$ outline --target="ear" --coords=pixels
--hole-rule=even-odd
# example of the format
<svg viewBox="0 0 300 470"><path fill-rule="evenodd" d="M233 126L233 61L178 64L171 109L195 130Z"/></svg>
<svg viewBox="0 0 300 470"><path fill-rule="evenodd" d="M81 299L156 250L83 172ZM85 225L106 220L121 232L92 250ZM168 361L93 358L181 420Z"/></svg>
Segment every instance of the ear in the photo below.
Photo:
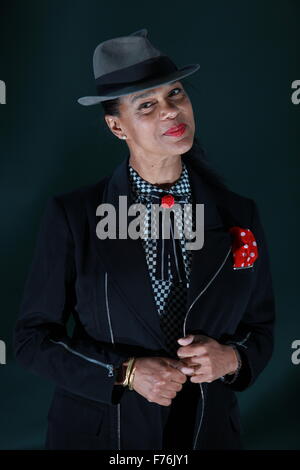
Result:
<svg viewBox="0 0 300 470"><path fill-rule="evenodd" d="M104 115L104 119L109 129L112 131L112 127L115 125L114 121L110 120L112 119L112 116L108 115Z"/></svg>
<svg viewBox="0 0 300 470"><path fill-rule="evenodd" d="M109 129L116 137L120 138L120 137L123 133L123 131L118 127L119 125L119 121L117 117L115 116L108 115L104 115L104 119Z"/></svg>

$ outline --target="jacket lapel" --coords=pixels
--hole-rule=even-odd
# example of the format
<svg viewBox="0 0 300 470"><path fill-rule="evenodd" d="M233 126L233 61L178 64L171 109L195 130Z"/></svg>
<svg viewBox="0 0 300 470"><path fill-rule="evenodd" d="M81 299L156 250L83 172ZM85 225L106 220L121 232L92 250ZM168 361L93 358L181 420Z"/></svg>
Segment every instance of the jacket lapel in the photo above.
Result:
<svg viewBox="0 0 300 470"><path fill-rule="evenodd" d="M190 286L188 290L187 311L191 308L195 300L212 279L222 265L231 246L231 236L223 220L221 208L218 208L217 202L213 191L203 180L192 165L190 165L183 155L183 159L187 165L193 197L193 205L200 204L204 204L204 240L202 248L197 250L192 250Z"/></svg>
<svg viewBox="0 0 300 470"><path fill-rule="evenodd" d="M97 253L104 264L109 277L137 318L155 339L163 349L167 350L163 333L161 329L144 250L141 238L134 240L128 237L123 239L119 238L119 196L125 196L120 214L128 214L128 208L132 202L130 194L128 164L129 154L113 172L106 184L102 198L99 197L98 205L105 203L113 205L116 211L116 239L107 238L101 241L95 234ZM197 172L182 155L189 173L193 196L193 204L200 203L204 204L204 243L201 249L192 251L191 278L187 305L189 309L198 295L221 265L231 244L230 234L223 225L220 214L217 209L212 192ZM95 227L101 219L95 212ZM136 216L127 216L127 223L133 220Z"/></svg>
<svg viewBox="0 0 300 470"><path fill-rule="evenodd" d="M160 325L150 278L144 250L141 239L134 240L129 237L123 239L118 238L119 224L119 196L126 196L124 210L121 211L123 215L128 213L128 208L132 203L130 194L128 164L129 158L129 154L119 166L115 169L106 185L102 199L98 203L108 203L113 205L116 210L116 239L107 239L101 240L96 236L96 246L98 254L105 265L110 279L116 286L129 307L139 320L160 345L164 349L166 349L166 345ZM136 216L127 216L128 225ZM95 215L95 226L100 221L99 217Z"/></svg>

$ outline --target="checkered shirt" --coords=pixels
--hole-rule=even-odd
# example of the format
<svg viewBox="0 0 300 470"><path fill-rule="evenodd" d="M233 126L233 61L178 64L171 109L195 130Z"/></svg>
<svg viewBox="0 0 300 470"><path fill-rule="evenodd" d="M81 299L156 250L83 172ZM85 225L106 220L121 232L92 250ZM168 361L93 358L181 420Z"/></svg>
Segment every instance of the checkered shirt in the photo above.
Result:
<svg viewBox="0 0 300 470"><path fill-rule="evenodd" d="M177 358L176 353L179 346L177 339L183 336L183 324L185 316L187 312L187 290L189 287L191 267L191 250L187 250L185 246L187 240L182 232L183 236L179 239L182 251L186 275L186 281L174 282L170 267L170 257L168 257L169 263L168 271L169 273L168 280L164 280L156 279L154 275L156 263L156 248L157 240L151 237L151 232L150 228L151 220L151 202L145 204L141 199L140 195L145 196L154 190L158 193L167 194L178 194L186 196L190 205L192 202L192 198L188 172L185 164L182 160L182 170L180 178L166 191L146 181L129 165L129 175L131 187L131 191L133 203L142 203L146 206L147 212L141 228L146 236L141 238L145 253L154 296L161 327L166 339L167 346L171 354ZM191 230L193 226L194 220L192 211L185 205L186 214L184 222ZM179 231L179 222L178 217L174 217Z"/></svg>

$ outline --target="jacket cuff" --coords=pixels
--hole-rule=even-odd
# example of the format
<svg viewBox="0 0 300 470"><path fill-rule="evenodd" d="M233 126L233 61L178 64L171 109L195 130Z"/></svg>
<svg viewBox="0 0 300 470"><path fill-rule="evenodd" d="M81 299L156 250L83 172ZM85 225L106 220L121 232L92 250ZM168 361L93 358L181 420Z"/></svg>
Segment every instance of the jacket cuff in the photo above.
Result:
<svg viewBox="0 0 300 470"><path fill-rule="evenodd" d="M219 379L221 381L229 387L236 391L241 391L245 389L250 384L251 380L252 374L247 355L244 348L234 343L226 343L234 346L240 357L240 366L236 374L230 375L227 374Z"/></svg>
<svg viewBox="0 0 300 470"><path fill-rule="evenodd" d="M231 384L232 383L236 380L240 371L242 364L241 356L235 344L231 343L227 343L234 349L234 351L238 360L238 364L237 368L235 372L231 374L227 374L221 377L219 379L225 383Z"/></svg>

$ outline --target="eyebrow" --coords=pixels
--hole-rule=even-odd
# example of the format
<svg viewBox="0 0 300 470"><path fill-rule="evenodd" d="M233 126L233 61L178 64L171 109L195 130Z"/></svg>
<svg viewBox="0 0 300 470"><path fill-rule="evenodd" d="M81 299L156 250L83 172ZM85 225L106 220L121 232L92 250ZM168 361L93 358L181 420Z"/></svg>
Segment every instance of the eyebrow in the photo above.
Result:
<svg viewBox="0 0 300 470"><path fill-rule="evenodd" d="M129 101L132 103L139 99L145 98L154 94L156 94L157 93L153 90L152 90L141 93L143 94L133 96L133 98ZM173 84L178 82L178 80L174 80L176 81L173 81L168 84L169 86L173 85Z"/></svg>

